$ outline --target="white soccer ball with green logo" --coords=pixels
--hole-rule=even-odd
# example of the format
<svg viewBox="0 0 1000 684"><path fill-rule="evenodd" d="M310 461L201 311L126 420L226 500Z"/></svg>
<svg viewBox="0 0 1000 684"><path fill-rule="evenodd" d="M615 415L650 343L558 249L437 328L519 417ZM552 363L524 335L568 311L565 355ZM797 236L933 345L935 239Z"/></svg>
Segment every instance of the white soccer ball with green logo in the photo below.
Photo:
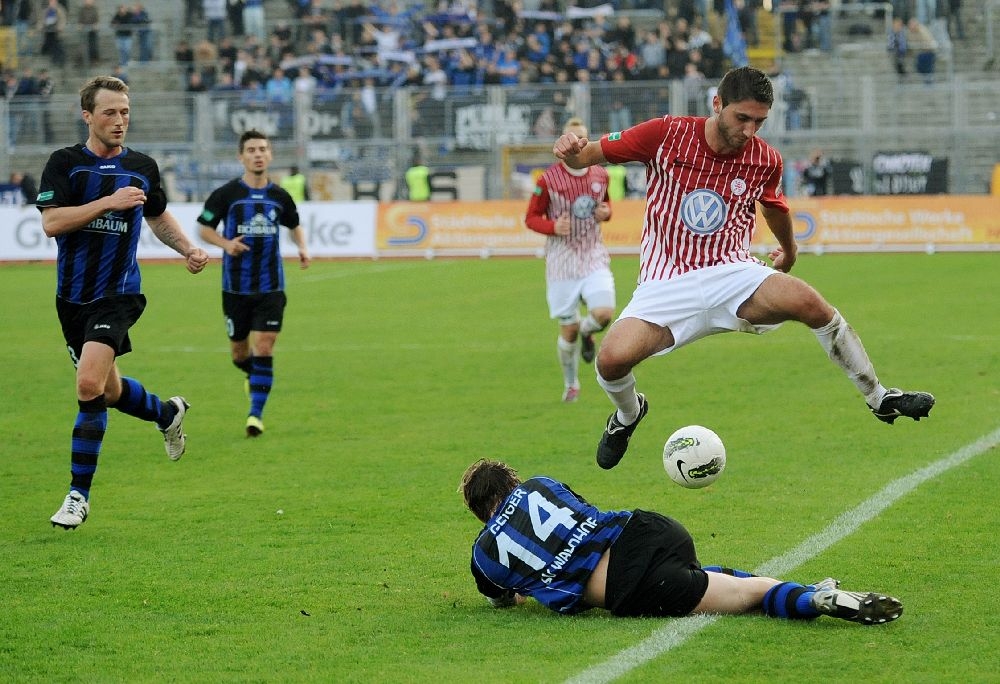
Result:
<svg viewBox="0 0 1000 684"><path fill-rule="evenodd" d="M686 488L695 489L706 487L718 479L726 467L726 453L724 444L717 434L710 429L699 425L689 425L674 432L665 442L663 454L663 463L668 476L676 483Z"/></svg>

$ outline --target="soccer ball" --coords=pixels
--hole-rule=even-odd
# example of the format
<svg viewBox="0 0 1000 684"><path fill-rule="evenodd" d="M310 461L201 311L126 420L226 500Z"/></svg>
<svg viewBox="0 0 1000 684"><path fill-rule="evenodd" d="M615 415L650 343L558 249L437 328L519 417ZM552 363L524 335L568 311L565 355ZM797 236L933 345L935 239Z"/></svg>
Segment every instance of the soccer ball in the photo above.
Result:
<svg viewBox="0 0 1000 684"><path fill-rule="evenodd" d="M724 444L715 432L701 425L690 425L677 430L665 442L663 454L663 463L668 476L676 483L686 488L695 489L706 487L718 479L726 466L726 454Z"/></svg>

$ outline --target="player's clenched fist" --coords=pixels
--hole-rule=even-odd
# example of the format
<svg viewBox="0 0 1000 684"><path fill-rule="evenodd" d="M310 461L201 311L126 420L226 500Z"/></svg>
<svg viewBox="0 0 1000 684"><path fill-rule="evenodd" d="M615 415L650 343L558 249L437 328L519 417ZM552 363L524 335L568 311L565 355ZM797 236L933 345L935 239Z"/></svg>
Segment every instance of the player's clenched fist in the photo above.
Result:
<svg viewBox="0 0 1000 684"><path fill-rule="evenodd" d="M553 150L554 155L561 160L577 154L584 149L589 142L588 138L584 137L580 137L573 133L565 133L557 139L554 145Z"/></svg>

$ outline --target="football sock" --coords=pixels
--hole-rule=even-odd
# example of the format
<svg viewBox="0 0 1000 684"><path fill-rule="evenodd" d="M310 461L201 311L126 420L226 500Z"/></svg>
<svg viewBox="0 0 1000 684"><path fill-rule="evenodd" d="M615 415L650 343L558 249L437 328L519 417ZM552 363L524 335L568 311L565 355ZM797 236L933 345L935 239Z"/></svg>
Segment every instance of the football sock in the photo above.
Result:
<svg viewBox="0 0 1000 684"><path fill-rule="evenodd" d="M176 408L172 403L164 402L156 395L148 392L140 382L132 378L122 377L122 384L121 395L113 407L119 411L146 421L155 422L161 430L166 429L172 421L176 413Z"/></svg>
<svg viewBox="0 0 1000 684"><path fill-rule="evenodd" d="M617 409L618 420L624 425L630 425L637 419L640 411L638 397L636 393L634 376L631 372L619 380L611 381L605 380L598 371L597 377L598 383L605 391Z"/></svg>
<svg viewBox="0 0 1000 684"><path fill-rule="evenodd" d="M579 387L578 373L579 357L577 353L578 342L569 342L560 336L557 339L557 347L558 355L564 378L565 387Z"/></svg>
<svg viewBox="0 0 1000 684"><path fill-rule="evenodd" d="M107 426L107 406L103 395L88 401L78 401L79 409L72 433L71 472L71 491L77 491L89 500L89 493Z"/></svg>
<svg viewBox="0 0 1000 684"><path fill-rule="evenodd" d="M762 609L766 616L789 619L811 619L816 617L820 614L813 606L811 600L814 593L801 584L790 582L783 582L773 587L766 593L762 602Z"/></svg>
<svg viewBox="0 0 1000 684"><path fill-rule="evenodd" d="M250 375L250 415L260 418L273 384L273 356L252 356L252 369Z"/></svg>
<svg viewBox="0 0 1000 684"><path fill-rule="evenodd" d="M756 577L757 575L741 570L715 565L711 565L709 566L703 566L702 569L706 572L712 572L724 574L740 578Z"/></svg>
<svg viewBox="0 0 1000 684"><path fill-rule="evenodd" d="M232 362L234 366L235 366L243 372L248 376L252 373L252 367L253 357L249 356L242 360L238 361L234 359Z"/></svg>
<svg viewBox="0 0 1000 684"><path fill-rule="evenodd" d="M582 321L579 328L580 335L591 335L602 330L605 327L601 325L589 313Z"/></svg>
<svg viewBox="0 0 1000 684"><path fill-rule="evenodd" d="M813 331L821 345L826 351L830 359L842 368L845 373L865 397L869 406L877 407L887 392L879 382L872 364L857 333L842 317L836 309L832 320L827 324Z"/></svg>

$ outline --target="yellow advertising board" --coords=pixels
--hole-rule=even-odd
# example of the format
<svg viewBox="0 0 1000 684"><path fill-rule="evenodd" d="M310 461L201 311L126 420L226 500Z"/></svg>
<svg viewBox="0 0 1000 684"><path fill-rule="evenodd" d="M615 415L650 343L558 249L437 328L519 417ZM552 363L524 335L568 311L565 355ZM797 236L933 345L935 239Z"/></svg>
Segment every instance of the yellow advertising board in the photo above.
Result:
<svg viewBox="0 0 1000 684"><path fill-rule="evenodd" d="M833 197L793 199L790 204L796 237L801 244L830 246L861 245L889 247L911 245L1000 245L1000 198L983 195L966 196L954 195L911 195L905 197L897 196ZM766 242L774 240L764 227L757 238Z"/></svg>
<svg viewBox="0 0 1000 684"><path fill-rule="evenodd" d="M924 196L888 196L796 198L789 201L797 241L804 247L855 248L862 251L932 245L974 249L1000 248L1000 198L989 196L928 195ZM454 202L391 203L379 205L376 233L376 251L386 254L427 251L439 253L537 253L544 244L545 237L527 229L524 223L527 202L522 200L499 200L474 203ZM642 199L614 202L612 220L602 226L606 244L613 251L636 251L640 242L645 203ZM774 239L760 215L754 245L761 246L774 244Z"/></svg>

